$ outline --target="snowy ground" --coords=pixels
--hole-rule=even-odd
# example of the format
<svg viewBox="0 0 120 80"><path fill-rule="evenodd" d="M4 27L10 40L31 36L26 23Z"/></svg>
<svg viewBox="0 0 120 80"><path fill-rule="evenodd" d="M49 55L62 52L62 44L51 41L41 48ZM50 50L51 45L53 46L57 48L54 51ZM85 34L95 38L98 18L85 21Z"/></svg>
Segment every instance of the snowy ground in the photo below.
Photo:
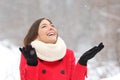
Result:
<svg viewBox="0 0 120 80"><path fill-rule="evenodd" d="M20 80L19 72L19 68L20 56L20 51L19 53L18 47L10 43L9 41L5 40L4 41L0 41L0 80ZM100 79L103 80L120 80L120 74L116 75L115 76L104 79ZM89 80L89 77L86 79ZM96 80L95 78L93 79ZM94 77L96 76L92 76ZM102 71L102 68L101 69Z"/></svg>
<svg viewBox="0 0 120 80"><path fill-rule="evenodd" d="M116 75L108 78L102 79L100 80L120 80L120 73Z"/></svg>
<svg viewBox="0 0 120 80"><path fill-rule="evenodd" d="M5 40L6 41L1 41L0 44L0 80L20 80L19 73L19 65L20 57L20 53L18 49L19 48L11 44L7 41Z"/></svg>

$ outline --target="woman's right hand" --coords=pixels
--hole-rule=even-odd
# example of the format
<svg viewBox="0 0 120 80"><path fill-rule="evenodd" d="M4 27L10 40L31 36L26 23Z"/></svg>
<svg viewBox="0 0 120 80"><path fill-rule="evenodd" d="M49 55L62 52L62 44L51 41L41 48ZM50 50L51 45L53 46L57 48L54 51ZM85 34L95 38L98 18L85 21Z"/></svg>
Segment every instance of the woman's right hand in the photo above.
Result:
<svg viewBox="0 0 120 80"><path fill-rule="evenodd" d="M27 64L31 66L36 66L38 64L36 52L34 48L30 45L28 45L22 48L19 48L19 49L27 61Z"/></svg>

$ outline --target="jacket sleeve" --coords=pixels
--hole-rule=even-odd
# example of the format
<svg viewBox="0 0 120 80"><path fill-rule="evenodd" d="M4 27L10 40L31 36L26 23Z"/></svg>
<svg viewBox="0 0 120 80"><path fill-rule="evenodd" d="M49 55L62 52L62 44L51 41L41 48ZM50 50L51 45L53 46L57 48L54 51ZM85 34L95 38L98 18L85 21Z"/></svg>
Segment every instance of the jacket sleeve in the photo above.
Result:
<svg viewBox="0 0 120 80"><path fill-rule="evenodd" d="M72 73L71 80L85 80L85 79L87 72L87 66L83 66L79 64L80 63L75 64L75 59L73 51L72 52L71 61L71 65Z"/></svg>
<svg viewBox="0 0 120 80"><path fill-rule="evenodd" d="M85 78L87 74L87 67L85 66L83 66L78 63L77 63L75 67L72 75L72 79L70 80L85 80Z"/></svg>
<svg viewBox="0 0 120 80"><path fill-rule="evenodd" d="M26 60L22 54L21 54L20 67L19 65L20 73L20 77L21 79L19 80L37 80L37 66L31 66L27 65ZM33 75L34 75L34 76L33 77Z"/></svg>

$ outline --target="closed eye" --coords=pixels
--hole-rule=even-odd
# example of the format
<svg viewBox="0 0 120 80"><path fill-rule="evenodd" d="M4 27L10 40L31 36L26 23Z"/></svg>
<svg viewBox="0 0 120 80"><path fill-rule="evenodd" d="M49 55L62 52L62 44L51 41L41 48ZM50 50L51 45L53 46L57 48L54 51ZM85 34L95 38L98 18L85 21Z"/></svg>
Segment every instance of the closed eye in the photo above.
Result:
<svg viewBox="0 0 120 80"><path fill-rule="evenodd" d="M56 27L52 24L51 25L52 27Z"/></svg>
<svg viewBox="0 0 120 80"><path fill-rule="evenodd" d="M41 27L43 28L47 27L45 26L45 25Z"/></svg>

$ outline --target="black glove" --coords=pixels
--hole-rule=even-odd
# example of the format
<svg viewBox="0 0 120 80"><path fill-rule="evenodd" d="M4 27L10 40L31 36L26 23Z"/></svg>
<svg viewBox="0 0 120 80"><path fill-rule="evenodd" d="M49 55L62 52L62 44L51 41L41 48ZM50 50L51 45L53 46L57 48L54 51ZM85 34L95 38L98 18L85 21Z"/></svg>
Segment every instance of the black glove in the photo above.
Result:
<svg viewBox="0 0 120 80"><path fill-rule="evenodd" d="M92 48L84 53L80 58L78 62L80 64L86 66L87 65L87 61L92 58L100 51L104 48L104 46L102 42L99 44L99 45Z"/></svg>
<svg viewBox="0 0 120 80"><path fill-rule="evenodd" d="M26 47L20 48L19 49L27 61L27 64L31 66L36 66L38 64L37 57L34 47L33 49L31 45L27 45Z"/></svg>

